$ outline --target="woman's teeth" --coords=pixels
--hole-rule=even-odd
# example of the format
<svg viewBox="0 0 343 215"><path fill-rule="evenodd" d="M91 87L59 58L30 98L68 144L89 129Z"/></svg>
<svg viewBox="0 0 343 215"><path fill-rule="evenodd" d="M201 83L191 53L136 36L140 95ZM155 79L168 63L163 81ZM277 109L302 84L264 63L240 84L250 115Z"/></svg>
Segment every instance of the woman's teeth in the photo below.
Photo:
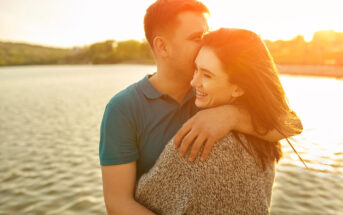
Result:
<svg viewBox="0 0 343 215"><path fill-rule="evenodd" d="M196 91L196 96L199 97L197 96L201 97L205 96L208 94L198 91Z"/></svg>

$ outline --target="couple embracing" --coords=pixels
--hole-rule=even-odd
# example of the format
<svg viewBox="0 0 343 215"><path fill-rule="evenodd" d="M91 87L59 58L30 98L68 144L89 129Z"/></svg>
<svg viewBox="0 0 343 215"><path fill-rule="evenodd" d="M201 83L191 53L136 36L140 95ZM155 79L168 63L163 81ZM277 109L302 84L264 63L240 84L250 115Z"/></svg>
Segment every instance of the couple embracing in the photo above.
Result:
<svg viewBox="0 0 343 215"><path fill-rule="evenodd" d="M272 190L275 174L275 164L282 156L280 140L300 133L302 129L300 120L288 105L274 62L267 48L259 36L253 32L241 29L221 29L208 33L208 26L204 14L209 13L205 5L195 0L158 0L147 9L144 20L146 38L151 47L156 64L157 71L128 87L114 96L107 104L101 125L99 151L105 203L108 214L269 214Z"/></svg>

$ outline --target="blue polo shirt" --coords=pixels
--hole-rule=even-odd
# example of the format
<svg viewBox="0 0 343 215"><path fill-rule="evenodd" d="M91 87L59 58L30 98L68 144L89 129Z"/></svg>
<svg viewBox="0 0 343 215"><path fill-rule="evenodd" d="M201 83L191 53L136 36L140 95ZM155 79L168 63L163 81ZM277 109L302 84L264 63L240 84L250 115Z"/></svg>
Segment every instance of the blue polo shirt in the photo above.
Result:
<svg viewBox="0 0 343 215"><path fill-rule="evenodd" d="M100 132L100 140L99 149L100 165L112 165L128 163L133 161L137 161L137 179L151 168L168 142L188 119L195 114L198 110L194 103L195 99L194 91L191 88L181 104L166 94L162 94L154 88L148 79L151 75L146 75L142 80L128 87L111 98L106 106L101 125Z"/></svg>

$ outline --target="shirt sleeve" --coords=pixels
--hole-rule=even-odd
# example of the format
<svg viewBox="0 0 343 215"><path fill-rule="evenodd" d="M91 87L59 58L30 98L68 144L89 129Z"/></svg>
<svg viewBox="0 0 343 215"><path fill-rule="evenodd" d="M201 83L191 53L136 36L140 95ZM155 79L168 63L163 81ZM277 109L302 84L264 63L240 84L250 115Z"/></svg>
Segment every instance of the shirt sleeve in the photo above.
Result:
<svg viewBox="0 0 343 215"><path fill-rule="evenodd" d="M129 113L127 113L121 110L120 104L113 102L109 102L106 106L103 117L100 129L100 138L99 149L100 165L112 165L128 163L137 160L139 157L138 148L136 142L136 127Z"/></svg>

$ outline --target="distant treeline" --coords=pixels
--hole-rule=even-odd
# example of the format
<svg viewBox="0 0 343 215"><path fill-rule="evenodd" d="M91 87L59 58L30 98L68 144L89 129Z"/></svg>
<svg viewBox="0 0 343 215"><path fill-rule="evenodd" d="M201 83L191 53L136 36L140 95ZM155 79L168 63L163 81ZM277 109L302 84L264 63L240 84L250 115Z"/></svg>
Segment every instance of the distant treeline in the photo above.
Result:
<svg viewBox="0 0 343 215"><path fill-rule="evenodd" d="M104 64L127 63L144 63L153 64L154 62L149 45L146 41L139 41L133 40L123 41L107 40L107 41L95 43L91 45L83 47L76 47L68 49L55 48L19 43L0 42L0 66L13 65L50 64ZM298 36L290 40L284 41L283 40L273 41L266 40L265 42L271 53L276 63L281 64L302 64L313 65L320 64L343 65L343 33L331 31L319 31L314 34L312 41L306 42L303 36Z"/></svg>
<svg viewBox="0 0 343 215"><path fill-rule="evenodd" d="M22 65L45 64L103 64L126 63L146 63L153 64L154 62L148 43L146 41L140 42L135 40L121 41L117 42L113 40L107 40L107 41L95 43L89 46L81 47L77 47L69 49L55 48L19 43L0 42L0 66L13 65Z"/></svg>
<svg viewBox="0 0 343 215"><path fill-rule="evenodd" d="M95 43L87 47L79 48L73 48L69 54L65 58L61 59L60 63L67 64L103 64L126 63L146 63L153 64L154 62L150 49L149 45L146 41L140 42L135 40L121 41L117 42L113 40L108 40L104 42Z"/></svg>
<svg viewBox="0 0 343 215"><path fill-rule="evenodd" d="M55 64L59 63L61 59L65 58L71 51L67 49L51 48L46 47L22 43L16 43L0 42L0 66L13 65L19 65L42 64Z"/></svg>
<svg viewBox="0 0 343 215"><path fill-rule="evenodd" d="M312 39L310 42L306 42L303 36L298 36L290 40L284 41L280 40L276 41L270 41L266 40L265 42L271 53L276 63L281 64L313 64L311 65L320 64L343 65L343 32L325 31L320 31L315 33L314 34Z"/></svg>

